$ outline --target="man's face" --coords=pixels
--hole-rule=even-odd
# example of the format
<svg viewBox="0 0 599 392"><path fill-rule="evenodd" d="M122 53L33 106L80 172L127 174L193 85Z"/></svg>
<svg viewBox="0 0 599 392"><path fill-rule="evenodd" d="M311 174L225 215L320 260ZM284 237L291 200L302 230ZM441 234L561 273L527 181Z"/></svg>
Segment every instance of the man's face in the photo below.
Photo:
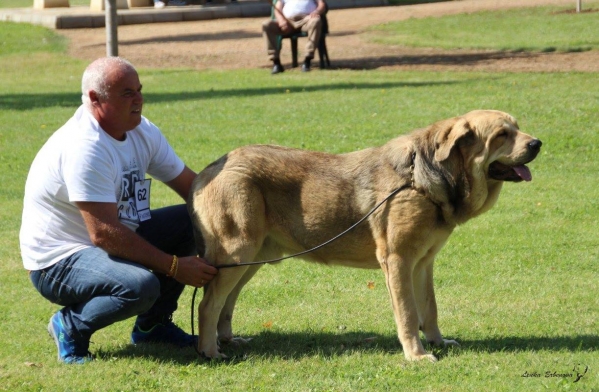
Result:
<svg viewBox="0 0 599 392"><path fill-rule="evenodd" d="M97 102L94 103L94 114L100 125L105 131L118 140L124 140L124 133L136 127L141 121L141 116L143 103L142 88L137 72L132 69L117 69L110 71L107 78L108 86L108 96L105 98L98 97Z"/></svg>

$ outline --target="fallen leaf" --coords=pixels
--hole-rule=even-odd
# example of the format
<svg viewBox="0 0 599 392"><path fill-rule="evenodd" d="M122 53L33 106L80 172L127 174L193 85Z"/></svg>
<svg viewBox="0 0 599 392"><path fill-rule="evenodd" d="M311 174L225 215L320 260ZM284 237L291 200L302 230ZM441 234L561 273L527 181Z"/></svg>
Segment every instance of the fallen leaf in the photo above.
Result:
<svg viewBox="0 0 599 392"><path fill-rule="evenodd" d="M375 283L373 281L369 281L367 284L368 289L372 289L371 290L375 288Z"/></svg>
<svg viewBox="0 0 599 392"><path fill-rule="evenodd" d="M263 327L268 329L272 328L273 322L271 321L267 321L269 322L263 323Z"/></svg>

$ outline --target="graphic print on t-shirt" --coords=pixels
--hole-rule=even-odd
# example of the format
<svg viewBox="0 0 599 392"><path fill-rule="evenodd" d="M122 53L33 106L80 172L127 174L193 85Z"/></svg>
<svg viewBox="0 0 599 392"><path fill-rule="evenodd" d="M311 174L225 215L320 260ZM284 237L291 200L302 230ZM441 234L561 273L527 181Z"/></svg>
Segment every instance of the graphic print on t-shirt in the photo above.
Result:
<svg viewBox="0 0 599 392"><path fill-rule="evenodd" d="M118 203L118 217L120 220L129 221L135 224L139 223L138 212L136 206L134 184L140 180L140 174L138 169L136 168L130 170L123 170L122 177L122 193Z"/></svg>

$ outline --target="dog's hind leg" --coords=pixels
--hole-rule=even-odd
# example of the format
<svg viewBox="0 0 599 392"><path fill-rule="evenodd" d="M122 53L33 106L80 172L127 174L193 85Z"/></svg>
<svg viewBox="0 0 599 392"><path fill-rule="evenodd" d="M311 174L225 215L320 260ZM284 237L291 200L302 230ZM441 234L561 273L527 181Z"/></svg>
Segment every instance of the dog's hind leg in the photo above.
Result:
<svg viewBox="0 0 599 392"><path fill-rule="evenodd" d="M226 173L223 177L210 182L195 195L196 213L205 243L205 259L217 266L227 264L253 261L261 248L266 234L266 226L264 198L257 187L232 173ZM256 272L256 268L244 266L221 269L207 287L199 307L199 335L198 349L206 356L212 358L226 358L218 349L217 339L219 330L225 339L233 337L230 324L236 299L243 286Z"/></svg>
<svg viewBox="0 0 599 392"><path fill-rule="evenodd" d="M221 342L231 342L235 344L240 343L245 343L249 340L234 336L232 329L232 319L235 306L238 297L242 289L251 279L261 267L263 265L253 265L248 268L233 290L231 291L221 312L218 324L218 337ZM258 254L255 256L255 260L263 261L272 260L281 257L283 253L274 241L267 237L262 243L262 247ZM233 267L237 269L242 267Z"/></svg>
<svg viewBox="0 0 599 392"><path fill-rule="evenodd" d="M227 298L223 308L221 311L217 327L219 341L225 343L246 343L248 340L238 337L234 337L232 329L232 321L235 305L238 297L242 289L245 285L257 272L260 269L261 265L254 265L256 266L242 267L233 267L238 268L245 269L245 272L234 288L230 293Z"/></svg>
<svg viewBox="0 0 599 392"><path fill-rule="evenodd" d="M217 340L218 336L217 333L222 317L223 312L232 316L232 309L224 311L227 307L227 302L230 294L234 292L236 287L242 280L250 267L241 266L232 268L221 269L212 281L207 286L202 300L198 308L199 320L199 335L198 350L207 357L217 359L226 358L226 356L219 351ZM238 294L233 294L232 303L234 305L234 299ZM227 331L226 334L233 334Z"/></svg>

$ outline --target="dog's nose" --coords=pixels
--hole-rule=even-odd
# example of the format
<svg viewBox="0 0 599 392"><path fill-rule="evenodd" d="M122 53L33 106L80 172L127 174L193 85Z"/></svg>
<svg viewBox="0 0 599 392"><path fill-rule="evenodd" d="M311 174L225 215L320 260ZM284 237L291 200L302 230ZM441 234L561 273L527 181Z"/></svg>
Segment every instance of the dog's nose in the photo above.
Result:
<svg viewBox="0 0 599 392"><path fill-rule="evenodd" d="M528 149L534 152L538 152L540 149L542 145L542 142L538 139L534 139L528 143Z"/></svg>

